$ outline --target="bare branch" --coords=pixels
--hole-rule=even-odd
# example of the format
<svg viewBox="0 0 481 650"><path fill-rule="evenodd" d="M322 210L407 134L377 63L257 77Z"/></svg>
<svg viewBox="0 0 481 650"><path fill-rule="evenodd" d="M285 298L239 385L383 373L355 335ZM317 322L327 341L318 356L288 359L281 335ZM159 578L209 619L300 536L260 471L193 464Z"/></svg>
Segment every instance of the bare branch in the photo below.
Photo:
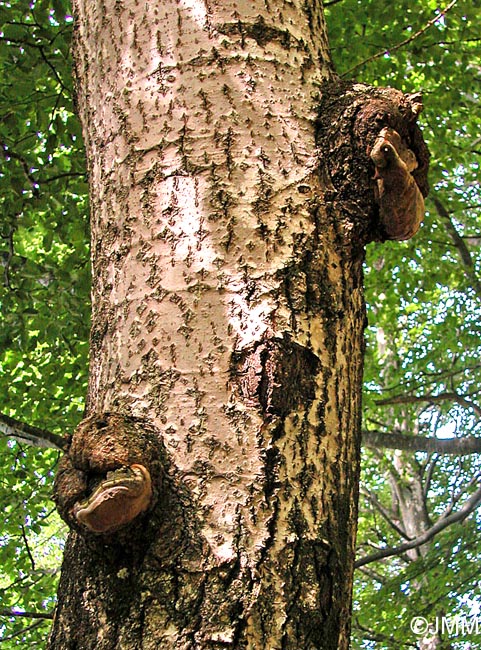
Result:
<svg viewBox="0 0 481 650"><path fill-rule="evenodd" d="M388 644L394 647L399 647L399 641L392 636L386 634L375 632L371 629L367 627L362 625L359 621L358 616L354 620L357 628L363 633L363 637L367 639L372 642L376 642L381 643L385 645Z"/></svg>
<svg viewBox="0 0 481 650"><path fill-rule="evenodd" d="M455 492L453 490L450 502L448 506L444 512L444 516L448 515L453 511L454 507L461 499L466 492L471 488L480 485L480 474L478 471L471 479L468 483L463 485L463 487L459 489ZM460 463L459 470L457 473L456 479L460 477L462 472L462 468Z"/></svg>
<svg viewBox="0 0 481 650"><path fill-rule="evenodd" d="M396 431L391 433L384 433L380 431L364 430L362 436L362 442L364 446L375 448L382 448L397 449L414 452L420 452L446 454L450 454L459 456L472 454L481 453L481 438L471 436L462 438L446 439L431 438L422 436L404 434Z"/></svg>
<svg viewBox="0 0 481 650"><path fill-rule="evenodd" d="M449 400L456 402L467 409L473 409L477 416L481 418L481 408L477 404L465 397L455 392L446 392L435 395L423 395L419 396L411 395L399 395L376 401L376 404L383 406L384 405L403 404L425 402L432 403L441 402Z"/></svg>
<svg viewBox="0 0 481 650"><path fill-rule="evenodd" d="M0 643L7 643L11 640L17 637L25 635L26 633L30 631L38 628L44 624L43 620L37 620L26 627L18 630L9 635L2 636L0 639Z"/></svg>
<svg viewBox="0 0 481 650"><path fill-rule="evenodd" d="M396 45L382 50L354 66L340 76L344 77L350 74L366 64L379 58L386 55L387 53L391 53L403 47L422 35L450 10L454 7L458 0L452 0L446 7L445 9L441 11L422 28L414 34Z"/></svg>
<svg viewBox="0 0 481 650"><path fill-rule="evenodd" d="M363 567L359 570L372 581L376 581L381 584L384 584L386 580L385 576L375 571L371 568L372 569L365 568L367 567Z"/></svg>
<svg viewBox="0 0 481 650"><path fill-rule="evenodd" d="M0 610L0 616L9 617L21 617L37 619L53 619L53 613L45 612L37 612L21 611L8 609Z"/></svg>
<svg viewBox="0 0 481 650"><path fill-rule="evenodd" d="M2 151L3 157L7 160L11 158L19 162L22 168L24 174L28 181L30 185L33 196L38 197L39 193L36 181L31 171L28 163L24 157L11 150L5 142L0 142L0 147Z"/></svg>
<svg viewBox="0 0 481 650"><path fill-rule="evenodd" d="M467 499L462 508L457 512L447 515L442 515L433 526L417 537L407 542L395 547L382 549L359 559L355 563L355 569L372 562L403 553L414 548L421 546L431 540L436 535L443 530L454 523L462 521L465 519L474 511L481 501L481 486L473 495Z"/></svg>
<svg viewBox="0 0 481 650"><path fill-rule="evenodd" d="M24 525L22 523L21 528L22 534L22 538L24 542L25 548L31 564L32 570L35 571L35 561L34 559L29 545L27 536Z"/></svg>
<svg viewBox="0 0 481 650"><path fill-rule="evenodd" d="M481 297L481 282L477 276L474 263L469 250L463 238L458 232L450 216L449 212L438 198L434 196L433 201L438 214L444 222L448 234L452 242L456 248L463 264L465 273L477 295Z"/></svg>
<svg viewBox="0 0 481 650"><path fill-rule="evenodd" d="M86 181L86 173L82 172L64 172L66 173L61 173L53 176L44 178L39 180L39 184L45 184L57 181L58 180L66 178L84 178Z"/></svg>
<svg viewBox="0 0 481 650"><path fill-rule="evenodd" d="M361 494L367 498L373 506L381 515L385 520L393 529L397 534L405 539L409 539L404 530L403 530L394 522L391 514L382 504L371 492L361 488Z"/></svg>
<svg viewBox="0 0 481 650"><path fill-rule="evenodd" d="M0 413L0 432L7 436L12 438L22 443L26 443L32 446L46 448L52 448L64 451L68 445L68 440L49 431L19 421L4 414Z"/></svg>
<svg viewBox="0 0 481 650"><path fill-rule="evenodd" d="M431 456L426 466L426 470L425 475L423 489L423 497L426 502L428 495L432 482L435 470L439 460L439 455L437 456ZM443 452L436 451L435 453L439 454ZM453 442L450 439L449 442ZM462 439L465 440L465 438Z"/></svg>

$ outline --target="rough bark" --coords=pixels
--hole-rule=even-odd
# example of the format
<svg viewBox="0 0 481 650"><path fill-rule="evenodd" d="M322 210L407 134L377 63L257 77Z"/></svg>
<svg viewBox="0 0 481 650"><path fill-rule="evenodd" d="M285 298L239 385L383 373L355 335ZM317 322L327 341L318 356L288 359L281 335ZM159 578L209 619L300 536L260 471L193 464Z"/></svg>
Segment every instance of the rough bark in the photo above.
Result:
<svg viewBox="0 0 481 650"><path fill-rule="evenodd" d="M383 237L369 152L383 127L394 128L421 159L423 154L408 100L400 93L337 83L330 66L322 8L317 2L177 2L147 3L77 0L75 48L79 111L83 122L89 168L92 214L93 316L87 416L75 435L56 482L56 499L61 513L73 529L67 545L50 650L89 649L245 648L341 650L348 645L359 465L361 388L365 315L362 284L363 245L371 239ZM128 526L95 535L75 515L94 511L95 506L137 496L122 467L146 467L152 480L152 498Z"/></svg>

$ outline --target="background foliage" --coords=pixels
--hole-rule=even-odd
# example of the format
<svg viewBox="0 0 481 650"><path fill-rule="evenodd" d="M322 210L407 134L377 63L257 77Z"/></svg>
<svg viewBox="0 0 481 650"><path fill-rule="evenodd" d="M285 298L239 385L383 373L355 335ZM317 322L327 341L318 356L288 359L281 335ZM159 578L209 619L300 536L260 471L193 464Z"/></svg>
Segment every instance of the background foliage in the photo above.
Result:
<svg viewBox="0 0 481 650"><path fill-rule="evenodd" d="M480 384L480 249L481 201L479 167L481 150L480 125L481 53L480 2L458 0L447 13L421 34L416 35L451 2L405 0L395 3L374 0L326 2L333 58L340 73L374 85L390 85L408 92L423 91L425 108L420 121L431 152L431 192L426 203L427 213L422 231L408 243L371 244L367 250L366 283L369 322L365 376L364 429L429 436L480 436L479 388ZM434 625L443 616L468 620L480 615L479 540L481 521L478 515L444 530L414 559L403 555L366 565L356 575L353 648L378 648L421 647L410 627L413 616L422 616ZM451 507L454 512L481 483L480 456L444 456L364 449L360 523L358 539L359 556L367 555L375 548L393 547L406 540L392 526L404 524L394 502L399 486L408 491L420 487L430 524ZM481 649L481 634L442 634L437 647ZM415 37L403 46L395 46Z"/></svg>
<svg viewBox="0 0 481 650"><path fill-rule="evenodd" d="M481 288L479 156L481 152L480 123L481 38L478 0L438 3L433 1L333 0L325 2L333 57L339 73L375 85L391 85L409 92L424 90L425 111L420 119L432 154L431 190L424 229L410 243L371 244L367 252L366 277L369 317L364 428L410 435L463 437L479 435L480 350L479 333ZM88 217L86 176L79 125L74 113L69 45L73 23L66 0L0 0L0 307L0 412L61 434L70 431L81 418L86 387L89 319ZM49 499L57 452L30 447L0 437L0 505L5 515L0 535L0 641L5 648L44 647L54 601L64 531ZM404 554L363 566L356 580L353 646L357 648L419 647L409 625L412 616L470 615L479 613L479 516L473 516L444 530L414 558ZM400 544L401 515L397 521L392 490L422 488L429 521L434 522L447 508L454 512L480 483L481 468L478 456L444 456L365 449L359 537L359 555ZM446 639L453 648L481 648L481 637L471 633L469 638ZM48 618L15 616L22 611ZM451 4L443 17L438 12Z"/></svg>
<svg viewBox="0 0 481 650"><path fill-rule="evenodd" d="M0 2L0 309L0 411L35 425L63 434L81 419L86 380L89 324L89 286L87 188L80 129L73 112L73 96L69 47L72 25L67 2L61 0L22 2ZM0 505L3 515L0 537L0 640L5 648L22 647L44 647L50 621L40 618L5 616L7 612L30 612L47 615L52 612L64 530L55 514L50 497L56 453L22 445L2 437L0 441Z"/></svg>

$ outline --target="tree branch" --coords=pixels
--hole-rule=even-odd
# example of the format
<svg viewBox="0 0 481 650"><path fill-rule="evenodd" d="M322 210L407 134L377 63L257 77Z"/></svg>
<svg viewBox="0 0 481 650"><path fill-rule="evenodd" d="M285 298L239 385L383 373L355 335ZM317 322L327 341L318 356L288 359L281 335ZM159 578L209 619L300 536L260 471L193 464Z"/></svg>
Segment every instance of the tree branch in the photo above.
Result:
<svg viewBox="0 0 481 650"><path fill-rule="evenodd" d="M22 537L28 557L30 561L32 569L32 571L35 571L35 561L31 552L26 533L24 525L23 524L21 525Z"/></svg>
<svg viewBox="0 0 481 650"><path fill-rule="evenodd" d="M436 523L422 534L408 542L402 544L398 546L380 550L359 559L355 563L355 569L372 562L403 553L414 548L421 546L429 541L440 532L452 524L458 522L462 521L466 518L474 511L481 501L481 486L473 495L467 499L462 508L458 511L447 516L443 515L438 519Z"/></svg>
<svg viewBox="0 0 481 650"><path fill-rule="evenodd" d="M404 530L401 529L393 520L391 515L378 499L372 494L367 490L361 488L360 493L368 499L373 506L381 515L385 520L393 529L399 536L405 539L409 539Z"/></svg>
<svg viewBox="0 0 481 650"><path fill-rule="evenodd" d="M362 444L366 447L396 449L414 452L420 452L446 454L450 454L459 456L472 454L481 453L481 438L472 436L460 438L448 439L443 439L433 438L415 435L407 435L396 431L391 433L384 433L380 431L364 430L362 434Z"/></svg>
<svg viewBox="0 0 481 650"><path fill-rule="evenodd" d="M64 172L66 173L61 173L53 176L44 178L39 180L39 184L44 184L54 182L66 178L77 178L82 177L86 179L86 172Z"/></svg>
<svg viewBox="0 0 481 650"><path fill-rule="evenodd" d="M39 192L36 181L31 172L30 167L26 160L20 155L10 149L6 143L2 142L0 144L4 159L8 161L10 158L18 161L22 168L23 172L27 179L30 184L31 189L33 196L37 197L39 196Z"/></svg>
<svg viewBox="0 0 481 650"><path fill-rule="evenodd" d="M350 74L366 64L379 58L386 55L386 53L391 53L410 43L428 30L432 26L451 9L455 6L458 0L452 0L451 2L422 28L414 34L396 45L382 50L354 66L340 76L344 77Z"/></svg>
<svg viewBox="0 0 481 650"><path fill-rule="evenodd" d="M25 636L29 632L38 628L44 624L43 620L38 620L25 627L17 630L12 633L13 634L2 636L0 640L0 643L7 643L12 640L20 636Z"/></svg>
<svg viewBox="0 0 481 650"><path fill-rule="evenodd" d="M67 439L51 432L19 421L4 414L0 413L0 432L7 436L12 438L22 443L25 443L37 447L48 448L52 448L65 451L68 445Z"/></svg>
<svg viewBox="0 0 481 650"><path fill-rule="evenodd" d="M9 617L21 617L37 619L53 619L53 613L45 612L46 613L38 612L20 611L16 610L4 609L0 611L0 616Z"/></svg>
<svg viewBox="0 0 481 650"><path fill-rule="evenodd" d="M458 456L481 453L481 439L473 436L453 439L441 439L403 434L399 432L386 433L375 430L364 430L362 436L363 446L377 449L381 448L398 449L407 451L458 455ZM44 448L52 448L64 451L68 448L68 439L41 428L21 422L4 414L0 413L0 432L9 437L32 446Z"/></svg>
<svg viewBox="0 0 481 650"><path fill-rule="evenodd" d="M376 400L376 404L382 406L386 405L401 404L424 402L433 403L451 400L456 402L465 408L469 409L469 408L473 409L476 414L481 418L481 408L477 404L463 396L455 392L446 392L435 395L423 395L419 396L411 395L399 395L380 400Z"/></svg>
<svg viewBox="0 0 481 650"><path fill-rule="evenodd" d="M437 197L433 197L433 201L437 212L440 218L444 221L447 232L452 242L456 248L463 264L465 273L477 295L481 298L481 282L477 276L474 263L469 250L463 238L458 232L452 220L448 211L442 203Z"/></svg>

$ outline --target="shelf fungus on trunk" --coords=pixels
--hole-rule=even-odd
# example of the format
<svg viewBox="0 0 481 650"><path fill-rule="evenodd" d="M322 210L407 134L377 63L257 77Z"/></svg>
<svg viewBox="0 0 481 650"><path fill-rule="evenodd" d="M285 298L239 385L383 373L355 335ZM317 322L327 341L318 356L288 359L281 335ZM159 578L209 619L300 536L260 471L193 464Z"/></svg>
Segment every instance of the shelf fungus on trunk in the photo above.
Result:
<svg viewBox="0 0 481 650"><path fill-rule="evenodd" d="M95 533L111 533L131 522L149 507L152 496L152 488L150 474L144 466L136 464L107 473L105 480L101 481L92 494L85 500L76 504L73 509L73 513L79 523Z"/></svg>
<svg viewBox="0 0 481 650"><path fill-rule="evenodd" d="M393 128L385 127L380 132L369 155L375 166L375 173L374 177L377 181L377 197L379 205L379 217L387 239L400 241L409 239L414 236L419 229L424 217L424 200L421 192L411 172L418 166L415 154L404 144L399 134Z"/></svg>
<svg viewBox="0 0 481 650"><path fill-rule="evenodd" d="M109 536L132 523L143 513L148 513L154 507L163 484L165 452L156 429L144 420L115 413L103 413L89 416L80 423L74 433L68 451L60 461L54 484L54 498L60 514L70 527L81 533Z"/></svg>
<svg viewBox="0 0 481 650"><path fill-rule="evenodd" d="M417 122L422 109L421 93L405 94L393 88L372 87L347 80L339 84L327 86L320 104L316 128L316 145L319 163L319 172L326 183L326 203L328 211L336 215L336 227L340 233L355 231L358 236L350 241L361 246L377 241L409 239L417 232L424 217L424 199L428 194L429 151Z"/></svg>

